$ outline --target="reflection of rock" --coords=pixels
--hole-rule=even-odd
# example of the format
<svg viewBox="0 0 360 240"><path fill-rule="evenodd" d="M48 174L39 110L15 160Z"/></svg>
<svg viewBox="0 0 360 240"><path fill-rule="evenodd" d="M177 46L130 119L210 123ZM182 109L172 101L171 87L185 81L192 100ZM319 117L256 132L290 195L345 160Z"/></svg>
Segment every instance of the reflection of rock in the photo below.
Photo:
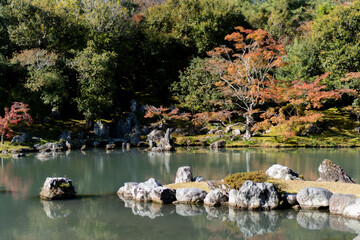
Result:
<svg viewBox="0 0 360 240"><path fill-rule="evenodd" d="M330 213L337 214L342 214L344 210L348 203L354 199L355 199L355 197L354 195L346 194L333 194L329 202L329 209Z"/></svg>
<svg viewBox="0 0 360 240"><path fill-rule="evenodd" d="M178 215L185 216L193 216L200 215L204 213L204 208L202 206L198 205L191 205L181 204L177 204L176 207L176 212Z"/></svg>
<svg viewBox="0 0 360 240"><path fill-rule="evenodd" d="M123 201L124 201L126 209L127 208L131 208L134 215L136 215L144 217L148 217L152 219L165 215L162 212L162 205L144 202L137 202L124 197L120 195L119 194L119 198Z"/></svg>
<svg viewBox="0 0 360 240"><path fill-rule="evenodd" d="M67 178L62 177L58 177L58 178L54 177L52 178L48 177L44 183L42 190L40 193L40 198L48 200L61 199L65 199L74 198L75 196L75 189L73 185L72 184L72 180Z"/></svg>
<svg viewBox="0 0 360 240"><path fill-rule="evenodd" d="M323 188L308 187L301 189L297 194L297 200L301 207L302 208L315 209L329 206L329 201L332 195L332 193L328 190Z"/></svg>
<svg viewBox="0 0 360 240"><path fill-rule="evenodd" d="M227 208L212 207L210 206L205 205L204 207L208 215L208 219L215 218L215 219L219 219L223 221L227 221L229 213L228 214Z"/></svg>
<svg viewBox="0 0 360 240"><path fill-rule="evenodd" d="M64 206L65 206L63 202L47 201L40 200L43 205L44 210L47 216L51 219L67 217L71 212L69 209L64 208Z"/></svg>
<svg viewBox="0 0 360 240"><path fill-rule="evenodd" d="M266 172L267 175L272 178L290 180L302 180L299 178L299 174L294 172L294 171L287 167L279 164L275 164L271 166Z"/></svg>
<svg viewBox="0 0 360 240"><path fill-rule="evenodd" d="M356 234L360 234L360 221L355 219L351 219L336 215L330 215L329 217L329 221L331 229L333 230L345 232L351 232Z"/></svg>
<svg viewBox="0 0 360 240"><path fill-rule="evenodd" d="M175 183L191 182L193 178L192 171L191 173L191 168L188 166L181 166L183 167L179 167L176 174Z"/></svg>
<svg viewBox="0 0 360 240"><path fill-rule="evenodd" d="M196 188L181 188L176 190L176 198L178 202L183 203L202 203L206 196L206 192L204 190Z"/></svg>
<svg viewBox="0 0 360 240"><path fill-rule="evenodd" d="M319 165L318 172L319 170L320 179L319 177L318 181L335 182L355 183L355 181L346 173L342 167L335 164L330 160L326 159Z"/></svg>
<svg viewBox="0 0 360 240"><path fill-rule="evenodd" d="M277 192L274 186L274 184L270 183L255 183L251 181L246 181L239 190L236 200L237 206L243 209L256 210L271 210L276 208L279 204L279 197Z"/></svg>
<svg viewBox="0 0 360 240"><path fill-rule="evenodd" d="M252 237L255 235L263 235L270 232L273 232L276 228L279 221L279 214L273 211L266 212L248 211L237 211L236 214L236 221L239 228L245 237Z"/></svg>
<svg viewBox="0 0 360 240"><path fill-rule="evenodd" d="M315 211L305 210L301 210L297 215L297 221L299 225L306 229L315 230L319 230L329 226L329 214L326 212Z"/></svg>

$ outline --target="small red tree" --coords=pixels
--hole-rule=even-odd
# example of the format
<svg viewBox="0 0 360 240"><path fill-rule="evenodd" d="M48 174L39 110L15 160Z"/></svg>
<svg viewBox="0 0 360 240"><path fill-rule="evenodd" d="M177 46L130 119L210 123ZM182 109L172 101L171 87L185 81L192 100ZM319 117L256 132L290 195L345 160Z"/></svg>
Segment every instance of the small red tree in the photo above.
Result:
<svg viewBox="0 0 360 240"><path fill-rule="evenodd" d="M252 134L251 129L255 122L254 116L259 112L258 106L264 104L266 100L276 98L273 94L273 89L276 83L272 75L273 70L283 65L283 58L286 54L284 47L279 41L275 41L269 33L260 29L256 30L245 29L242 27L235 27L237 31L226 36L225 40L229 41L233 45L230 47L218 47L208 53L212 58L209 62L208 67L209 71L218 73L221 80L216 84L227 100L232 100L232 104L236 106L240 109L245 120L244 124L246 132L244 138L249 140Z"/></svg>
<svg viewBox="0 0 360 240"><path fill-rule="evenodd" d="M32 124L33 120L31 116L28 112L30 110L27 104L25 104L21 102L14 102L10 108L5 108L5 112L4 117L0 117L0 128L1 140L1 144L4 144L4 136L9 137L13 136L12 126L17 124L21 122L24 122L30 125Z"/></svg>
<svg viewBox="0 0 360 240"><path fill-rule="evenodd" d="M147 106L147 111L144 117L145 118L156 118L158 119L157 124L163 126L163 124L168 124L166 123L170 120L181 120L188 121L191 115L188 113L180 113L178 108L176 108L172 109L161 106L157 108L158 107L151 106Z"/></svg>

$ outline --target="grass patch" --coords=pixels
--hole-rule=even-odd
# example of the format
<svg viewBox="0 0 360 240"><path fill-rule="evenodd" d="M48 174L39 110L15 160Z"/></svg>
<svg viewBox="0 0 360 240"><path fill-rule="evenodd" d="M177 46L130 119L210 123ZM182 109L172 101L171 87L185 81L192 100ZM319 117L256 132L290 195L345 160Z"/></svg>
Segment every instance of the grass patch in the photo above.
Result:
<svg viewBox="0 0 360 240"><path fill-rule="evenodd" d="M360 184L345 183L335 182L326 182L308 181L304 181L296 180L288 181L277 179L272 179L268 181L271 182L278 186L284 192L291 193L295 193L299 192L302 188L308 187L312 187L323 188L327 189L333 193L346 194L352 194L356 196L356 197L360 197Z"/></svg>
<svg viewBox="0 0 360 240"><path fill-rule="evenodd" d="M203 190L207 192L207 193L211 190L208 187L206 182L189 182L185 183L180 183L164 185L164 187L170 188L172 189L189 188L198 188Z"/></svg>

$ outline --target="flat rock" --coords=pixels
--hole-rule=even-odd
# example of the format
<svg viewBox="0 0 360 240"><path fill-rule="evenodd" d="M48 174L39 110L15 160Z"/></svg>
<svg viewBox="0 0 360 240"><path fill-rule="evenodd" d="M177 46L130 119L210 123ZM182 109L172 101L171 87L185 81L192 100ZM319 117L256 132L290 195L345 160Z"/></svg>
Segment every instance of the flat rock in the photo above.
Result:
<svg viewBox="0 0 360 240"><path fill-rule="evenodd" d="M254 210L271 210L277 208L280 202L278 194L273 183L255 183L251 181L246 181L239 190L236 198L236 202L238 207L243 209Z"/></svg>
<svg viewBox="0 0 360 240"><path fill-rule="evenodd" d="M192 169L188 166L181 166L183 167L179 167L176 174L175 183L179 183L190 182L192 181L193 177L191 170Z"/></svg>
<svg viewBox="0 0 360 240"><path fill-rule="evenodd" d="M342 167L335 164L330 160L326 159L320 164L318 169L320 178L319 177L318 181L337 182L351 183L355 183L354 179L353 179L346 173Z"/></svg>
<svg viewBox="0 0 360 240"><path fill-rule="evenodd" d="M323 188L307 187L302 189L297 193L297 200L300 205L301 208L315 209L327 207L329 206L329 201L331 197L333 194L328 190Z"/></svg>
<svg viewBox="0 0 360 240"><path fill-rule="evenodd" d="M179 203L202 203L207 195L205 191L201 189L195 188L181 188L176 190L176 198Z"/></svg>
<svg viewBox="0 0 360 240"><path fill-rule="evenodd" d="M267 175L272 178L290 180L301 180L303 179L299 178L299 174L295 172L289 168L285 166L279 164L275 164L268 168L268 170L266 172Z"/></svg>
<svg viewBox="0 0 360 240"><path fill-rule="evenodd" d="M355 197L354 195L346 194L333 194L330 199L329 204L329 209L330 213L335 214L342 214L344 210L348 203L354 199L355 199Z"/></svg>
<svg viewBox="0 0 360 240"><path fill-rule="evenodd" d="M221 191L223 190L215 189L217 190L211 190L206 196L204 200L204 204L210 206L218 206L223 204L227 202L228 200L228 196L225 191Z"/></svg>

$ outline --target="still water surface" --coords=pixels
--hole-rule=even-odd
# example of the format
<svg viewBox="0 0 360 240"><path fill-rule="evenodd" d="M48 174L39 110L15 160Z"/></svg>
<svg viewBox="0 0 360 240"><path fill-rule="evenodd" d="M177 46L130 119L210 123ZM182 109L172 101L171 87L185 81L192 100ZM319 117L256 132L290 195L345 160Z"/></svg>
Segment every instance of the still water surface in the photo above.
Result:
<svg viewBox="0 0 360 240"><path fill-rule="evenodd" d="M163 184L173 182L177 168L186 165L191 166L194 175L200 175L208 179L220 179L230 173L244 171L265 170L275 162L288 166L298 173L303 174L306 180L317 180L317 168L322 160L327 158L340 165L358 182L360 182L360 151L355 149L234 149L215 152L205 149L186 149L173 153L155 153L143 152L133 149L129 151L116 151L94 150L84 153L77 151L55 154L52 158L45 160L38 160L35 154L20 159L0 158L0 239L191 239L352 239L360 233L360 222L319 211L282 211L256 212L238 211L228 207L212 208L202 206L172 205L162 206L155 204L147 204L121 200L115 193L124 182L132 181L141 182L153 176ZM66 176L72 179L80 198L73 200L48 202L39 200L40 189L47 176Z"/></svg>

